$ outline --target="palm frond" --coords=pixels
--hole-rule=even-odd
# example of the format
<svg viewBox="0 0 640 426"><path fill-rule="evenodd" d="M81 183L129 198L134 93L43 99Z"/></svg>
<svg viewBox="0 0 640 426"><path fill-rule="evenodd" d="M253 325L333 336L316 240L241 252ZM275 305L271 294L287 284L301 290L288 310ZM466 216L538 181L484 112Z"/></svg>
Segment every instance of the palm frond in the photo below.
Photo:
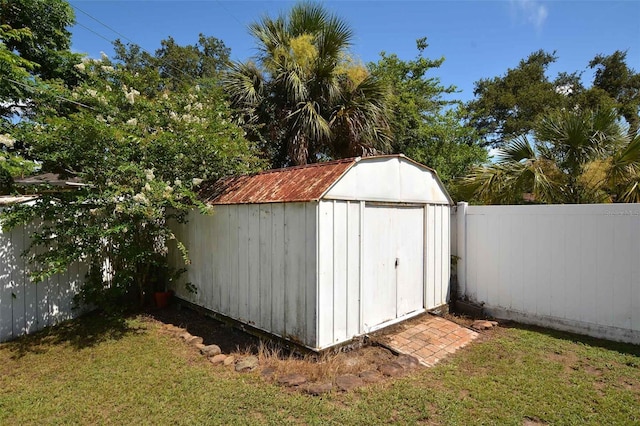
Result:
<svg viewBox="0 0 640 426"><path fill-rule="evenodd" d="M262 101L264 92L265 80L261 71L253 62L232 62L227 72L222 75L222 83L230 98L232 103L238 108L255 107Z"/></svg>
<svg viewBox="0 0 640 426"><path fill-rule="evenodd" d="M368 74L356 87L345 87L342 92L341 100L332 111L329 122L333 131L334 137L332 148L336 156L343 157L385 152L389 149L391 138L386 108L388 95L387 87L374 77Z"/></svg>
<svg viewBox="0 0 640 426"><path fill-rule="evenodd" d="M284 72L279 78L283 81L287 98L290 103L297 104L308 99L308 90L303 75L302 77L303 71L296 67L293 68Z"/></svg>
<svg viewBox="0 0 640 426"><path fill-rule="evenodd" d="M340 58L341 54L347 51L351 45L354 35L353 31L345 21L336 16L331 16L327 21L324 28L317 34L317 43L320 60L331 63L336 63Z"/></svg>
<svg viewBox="0 0 640 426"><path fill-rule="evenodd" d="M315 34L320 32L325 27L326 23L329 18L329 14L325 8L320 4L311 2L302 2L293 6L289 14L289 20L287 28L287 31L295 37L304 34Z"/></svg>
<svg viewBox="0 0 640 426"><path fill-rule="evenodd" d="M623 186L619 187L619 193L618 197L616 201L626 203L640 203L640 174L636 174L632 179L627 180Z"/></svg>
<svg viewBox="0 0 640 426"><path fill-rule="evenodd" d="M318 112L318 103L309 100L308 102L300 103L295 110L289 115L288 119L292 120L293 126L295 133L302 133L308 138L314 141L321 141L329 139L331 134L331 130L328 121Z"/></svg>
<svg viewBox="0 0 640 426"><path fill-rule="evenodd" d="M286 46L289 37L286 28L285 16L280 16L275 19L265 16L260 21L250 24L248 28L250 34L258 40L259 58L262 60L269 59L277 49L283 46Z"/></svg>
<svg viewBox="0 0 640 426"><path fill-rule="evenodd" d="M640 134L634 137L625 147L617 152L612 158L611 173L613 178L615 178L625 174L629 168L634 168L640 170Z"/></svg>
<svg viewBox="0 0 640 426"><path fill-rule="evenodd" d="M525 135L511 141L503 148L499 150L495 156L497 163L510 162L519 162L525 160L532 160L536 158L535 150Z"/></svg>

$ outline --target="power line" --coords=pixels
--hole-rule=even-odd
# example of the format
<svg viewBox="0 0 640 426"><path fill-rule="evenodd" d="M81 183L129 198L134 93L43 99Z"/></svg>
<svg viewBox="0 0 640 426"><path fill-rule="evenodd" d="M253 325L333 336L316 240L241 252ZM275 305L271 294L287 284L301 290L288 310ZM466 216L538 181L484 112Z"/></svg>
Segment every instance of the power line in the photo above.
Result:
<svg viewBox="0 0 640 426"><path fill-rule="evenodd" d="M111 31L117 35L121 38L126 40L130 42L130 43L137 44L132 40L123 34L94 17L87 12L72 4L71 6L75 9L93 20ZM88 29L87 27L78 23L80 25ZM141 47L143 50L145 49Z"/></svg>
<svg viewBox="0 0 640 426"><path fill-rule="evenodd" d="M137 46L144 52L153 57L154 55L135 41L116 30L93 16L87 12L72 4L71 5L73 8L90 18L128 42ZM76 24L86 29L112 44L116 41L112 40L85 25L76 22ZM183 70L169 63L165 63L162 65L166 65L170 68L188 77L193 81L197 79ZM184 80L175 75L167 73L172 77L179 81L181 83L186 83Z"/></svg>
<svg viewBox="0 0 640 426"><path fill-rule="evenodd" d="M244 25L240 20L235 17L231 12L220 0L216 0L216 1L221 7L225 9L230 16L237 22L241 25Z"/></svg>
<svg viewBox="0 0 640 426"><path fill-rule="evenodd" d="M32 92L37 94L37 88L33 87L21 82L12 79L5 76L1 77L7 81L8 81L26 88ZM82 107L90 109L95 111L95 108L85 104L69 99L59 95L53 95L53 97L63 100Z"/></svg>
<svg viewBox="0 0 640 426"><path fill-rule="evenodd" d="M113 41L108 38L107 37L88 27L78 22L75 24L84 28L92 33L105 40L109 42L109 43L113 43Z"/></svg>

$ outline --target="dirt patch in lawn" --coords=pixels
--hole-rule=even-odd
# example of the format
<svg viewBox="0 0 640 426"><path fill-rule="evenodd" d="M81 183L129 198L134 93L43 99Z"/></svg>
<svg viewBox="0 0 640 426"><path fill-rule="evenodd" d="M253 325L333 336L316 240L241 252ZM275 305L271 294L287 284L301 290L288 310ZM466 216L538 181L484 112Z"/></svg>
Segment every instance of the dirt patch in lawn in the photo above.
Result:
<svg viewBox="0 0 640 426"><path fill-rule="evenodd" d="M223 353L251 353L256 354L260 344L260 339L233 327L229 325L186 308L179 309L174 306L164 309L151 310L147 313L149 317L165 324L171 324L184 329L192 335L202 337L205 345L215 344L219 346Z"/></svg>
<svg viewBox="0 0 640 426"><path fill-rule="evenodd" d="M234 327L190 309L170 307L171 308L147 312L149 320L158 322L162 329L171 331L176 338L181 334L168 324L179 327L194 336L202 337L202 345L218 345L222 352L220 358L210 359L216 368L233 368L239 360L254 355L259 359L258 371L265 380L275 382L292 389L301 390L314 394L321 394L330 391L346 391L370 384L384 381L394 377L402 376L426 368L419 364L415 358L404 355L399 355L384 347L376 344L386 334L395 332L400 325L389 327L372 334L364 345L355 347L343 347L337 351L321 354L296 352L286 348L281 342L258 338ZM472 319L449 314L446 318L464 326L471 324ZM224 363L222 354L233 358L233 362ZM419 321L419 317L408 322ZM484 336L491 335L493 329ZM199 347L195 343L194 351Z"/></svg>

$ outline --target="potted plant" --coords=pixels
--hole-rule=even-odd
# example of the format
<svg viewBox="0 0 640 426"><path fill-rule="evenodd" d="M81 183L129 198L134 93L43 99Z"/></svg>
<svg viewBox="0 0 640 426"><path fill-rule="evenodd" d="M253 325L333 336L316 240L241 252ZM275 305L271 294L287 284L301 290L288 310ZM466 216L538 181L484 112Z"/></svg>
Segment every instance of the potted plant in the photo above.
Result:
<svg viewBox="0 0 640 426"><path fill-rule="evenodd" d="M167 267L162 267L160 273L157 274L154 296L154 301L157 308L166 308L170 304L175 292L171 289L172 285L186 269L178 269Z"/></svg>

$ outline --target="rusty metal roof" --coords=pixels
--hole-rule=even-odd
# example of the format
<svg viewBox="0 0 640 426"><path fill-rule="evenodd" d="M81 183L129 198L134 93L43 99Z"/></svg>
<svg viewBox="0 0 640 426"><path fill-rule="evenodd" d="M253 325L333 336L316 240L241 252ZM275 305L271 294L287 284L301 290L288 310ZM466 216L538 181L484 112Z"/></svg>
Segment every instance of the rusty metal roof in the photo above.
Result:
<svg viewBox="0 0 640 426"><path fill-rule="evenodd" d="M322 196L358 159L352 158L335 161L271 170L256 174L225 178L204 186L200 193L201 199L210 204L247 204L285 202L302 202L319 200Z"/></svg>

